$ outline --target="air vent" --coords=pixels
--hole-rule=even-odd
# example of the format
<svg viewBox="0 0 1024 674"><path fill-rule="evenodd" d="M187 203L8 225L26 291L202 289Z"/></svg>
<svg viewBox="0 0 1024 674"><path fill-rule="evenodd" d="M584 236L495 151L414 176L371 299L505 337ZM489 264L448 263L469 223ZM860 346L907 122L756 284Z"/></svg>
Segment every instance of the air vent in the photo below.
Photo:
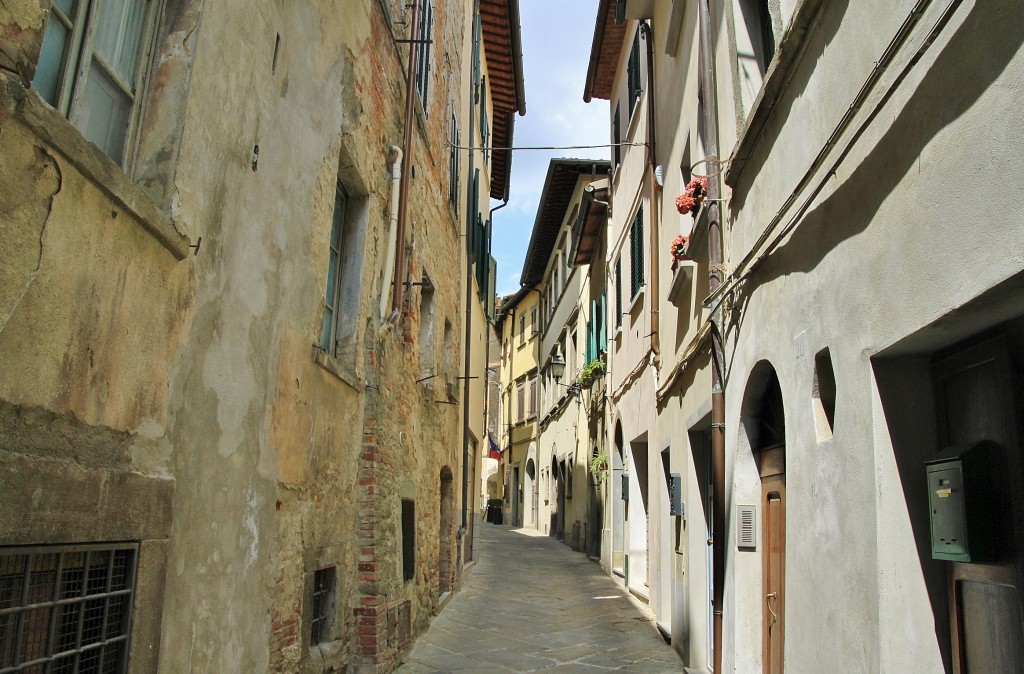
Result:
<svg viewBox="0 0 1024 674"><path fill-rule="evenodd" d="M737 547L741 549L756 549L756 505L737 505L737 512L738 527L737 538Z"/></svg>

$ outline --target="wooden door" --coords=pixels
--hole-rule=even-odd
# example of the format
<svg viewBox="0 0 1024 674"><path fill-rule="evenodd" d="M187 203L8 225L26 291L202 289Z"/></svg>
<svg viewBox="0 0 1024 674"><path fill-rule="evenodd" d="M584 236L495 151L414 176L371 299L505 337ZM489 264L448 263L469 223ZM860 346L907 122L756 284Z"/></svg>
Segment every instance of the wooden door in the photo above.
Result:
<svg viewBox="0 0 1024 674"><path fill-rule="evenodd" d="M783 674L785 593L785 450L783 445L760 451L760 472L762 488L763 533L763 670L764 674Z"/></svg>
<svg viewBox="0 0 1024 674"><path fill-rule="evenodd" d="M939 422L939 438L943 446L970 445L982 440L991 440L1005 450L1005 455L992 457L993 490L999 503L996 526L1002 543L998 558L989 563L948 563L949 603L954 672L958 674L994 672L1024 672L1024 620L1020 590L1024 573L1024 497L1021 476L1022 464L1019 445L1020 408L1015 401L1014 379L1018 377L1007 337L997 336L965 348L960 348L936 358L933 365Z"/></svg>

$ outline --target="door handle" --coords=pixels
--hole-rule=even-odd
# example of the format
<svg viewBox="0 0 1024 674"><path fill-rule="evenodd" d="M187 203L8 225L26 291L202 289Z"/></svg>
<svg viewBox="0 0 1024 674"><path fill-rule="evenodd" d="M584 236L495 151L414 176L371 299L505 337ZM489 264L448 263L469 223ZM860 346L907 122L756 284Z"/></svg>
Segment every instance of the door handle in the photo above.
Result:
<svg viewBox="0 0 1024 674"><path fill-rule="evenodd" d="M772 616L772 625L779 619L772 607L773 600L777 599L777 592L772 592L765 595L765 599L766 603L766 607Z"/></svg>

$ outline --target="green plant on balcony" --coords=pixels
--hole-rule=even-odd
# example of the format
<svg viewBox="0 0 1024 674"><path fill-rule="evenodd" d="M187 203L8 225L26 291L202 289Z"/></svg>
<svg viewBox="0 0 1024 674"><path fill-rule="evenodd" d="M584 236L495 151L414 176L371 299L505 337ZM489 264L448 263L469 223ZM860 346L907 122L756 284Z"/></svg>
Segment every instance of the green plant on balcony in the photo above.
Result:
<svg viewBox="0 0 1024 674"><path fill-rule="evenodd" d="M603 361L599 358L595 358L588 363L582 368L577 377L577 383L579 386L589 388L595 380L604 374L605 368Z"/></svg>

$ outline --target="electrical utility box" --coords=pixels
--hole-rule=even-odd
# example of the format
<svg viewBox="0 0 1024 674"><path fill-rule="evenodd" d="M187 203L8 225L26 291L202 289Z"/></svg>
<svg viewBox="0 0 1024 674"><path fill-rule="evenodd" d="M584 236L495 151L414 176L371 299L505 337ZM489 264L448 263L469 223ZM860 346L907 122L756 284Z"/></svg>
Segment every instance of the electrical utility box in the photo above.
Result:
<svg viewBox="0 0 1024 674"><path fill-rule="evenodd" d="M629 501L629 476L627 473L623 473L620 475L621 499L623 501Z"/></svg>
<svg viewBox="0 0 1024 674"><path fill-rule="evenodd" d="M670 516L685 516L684 505L682 499L682 478L680 473L670 473L669 493L670 497Z"/></svg>
<svg viewBox="0 0 1024 674"><path fill-rule="evenodd" d="M1001 457L1000 448L992 442L983 442L970 446L960 446L943 449L933 458L925 462L928 491L932 558L960 562L994 561L997 556L996 543L996 495L1000 490L993 482L999 472L993 469Z"/></svg>

